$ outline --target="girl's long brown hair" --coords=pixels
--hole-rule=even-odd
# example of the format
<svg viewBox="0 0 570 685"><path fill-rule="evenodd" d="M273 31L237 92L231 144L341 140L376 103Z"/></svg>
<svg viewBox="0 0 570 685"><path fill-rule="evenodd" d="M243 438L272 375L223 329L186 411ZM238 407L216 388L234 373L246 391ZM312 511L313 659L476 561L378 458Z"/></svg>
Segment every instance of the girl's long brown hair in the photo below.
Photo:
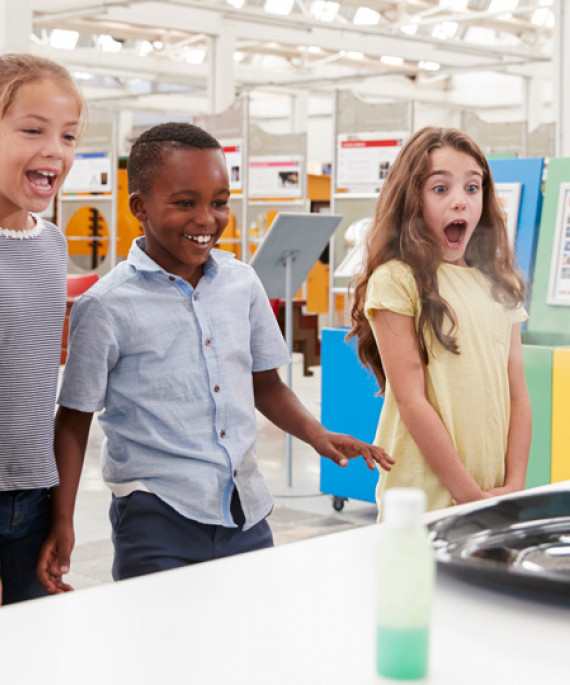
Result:
<svg viewBox="0 0 570 685"><path fill-rule="evenodd" d="M503 214L496 196L494 184L488 163L482 151L465 132L453 128L425 127L411 136L406 142L390 169L377 201L373 223L367 235L365 263L353 280L354 294L351 314L352 328L347 338L357 337L358 355L363 364L371 368L377 379L382 393L385 389L386 377L371 326L364 312L367 284L376 267L396 258L410 266L417 286L421 307L418 330L419 350L426 365L429 360L425 332L431 329L439 342L452 353L460 353L455 338L457 323L452 307L438 294L437 269L442 260L442 249L435 237L425 227L422 215L421 192L429 172L430 154L433 150L447 147L466 153L475 159L483 173L483 206L480 221L469 242L465 255L467 264L477 268L491 279L494 298L510 307L517 307L524 300L524 283L514 266L514 256L510 248ZM444 322L447 318L448 324L444 333Z"/></svg>

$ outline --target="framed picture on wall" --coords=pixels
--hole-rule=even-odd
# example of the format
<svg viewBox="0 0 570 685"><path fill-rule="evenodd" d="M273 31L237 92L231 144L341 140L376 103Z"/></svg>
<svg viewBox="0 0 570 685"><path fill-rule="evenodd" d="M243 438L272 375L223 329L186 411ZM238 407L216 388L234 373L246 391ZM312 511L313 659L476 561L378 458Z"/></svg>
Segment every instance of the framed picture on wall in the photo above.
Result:
<svg viewBox="0 0 570 685"><path fill-rule="evenodd" d="M547 303L551 305L570 306L570 183L561 183L560 188L554 236Z"/></svg>
<svg viewBox="0 0 570 685"><path fill-rule="evenodd" d="M515 247L517 230L518 225L522 186L522 183L510 183L500 182L495 184L496 193L505 216L507 230L510 248L514 251Z"/></svg>

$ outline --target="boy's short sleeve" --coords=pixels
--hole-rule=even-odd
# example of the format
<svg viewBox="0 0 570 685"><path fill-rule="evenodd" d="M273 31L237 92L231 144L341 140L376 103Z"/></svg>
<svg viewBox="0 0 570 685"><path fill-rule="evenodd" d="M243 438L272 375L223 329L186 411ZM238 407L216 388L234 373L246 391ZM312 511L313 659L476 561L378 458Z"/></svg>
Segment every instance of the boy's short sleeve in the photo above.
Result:
<svg viewBox="0 0 570 685"><path fill-rule="evenodd" d="M252 271L252 281L250 307L250 347L252 358L252 372L271 370L287 364L289 360L287 346L275 315L270 305L269 299L256 273Z"/></svg>
<svg viewBox="0 0 570 685"><path fill-rule="evenodd" d="M101 302L90 295L84 295L75 302L71 312L69 350L58 400L61 405L75 410L91 413L103 408L107 390L108 374L116 363L119 355L119 348L115 329L112 321Z"/></svg>
<svg viewBox="0 0 570 685"><path fill-rule="evenodd" d="M372 322L375 310L386 310L407 316L415 317L418 309L419 298L416 284L411 270L406 264L393 260L379 266L372 275L368 283L365 304L365 313L369 321Z"/></svg>

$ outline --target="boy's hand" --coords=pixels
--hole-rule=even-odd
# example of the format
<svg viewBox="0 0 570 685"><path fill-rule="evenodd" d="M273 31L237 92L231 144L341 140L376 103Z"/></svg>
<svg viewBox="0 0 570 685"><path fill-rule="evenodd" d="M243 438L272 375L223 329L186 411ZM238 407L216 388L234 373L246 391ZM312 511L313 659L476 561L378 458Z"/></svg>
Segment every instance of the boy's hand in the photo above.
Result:
<svg viewBox="0 0 570 685"><path fill-rule="evenodd" d="M37 575L40 586L51 594L59 594L73 590L73 587L63 581L62 576L69 572L71 551L74 545L74 534L72 526L54 525L40 552L37 568Z"/></svg>
<svg viewBox="0 0 570 685"><path fill-rule="evenodd" d="M334 433L324 429L321 433L312 437L310 443L315 450L322 456L330 459L342 467L347 466L348 460L360 456L364 458L370 470L374 470L377 464L385 470L389 471L395 462L382 448L363 442L349 435Z"/></svg>

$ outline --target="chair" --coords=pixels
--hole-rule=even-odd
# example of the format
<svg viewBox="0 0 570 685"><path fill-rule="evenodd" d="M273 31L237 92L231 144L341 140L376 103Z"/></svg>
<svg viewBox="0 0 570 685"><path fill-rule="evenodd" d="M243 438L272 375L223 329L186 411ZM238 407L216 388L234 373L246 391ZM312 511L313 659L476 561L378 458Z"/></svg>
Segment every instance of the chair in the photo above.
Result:
<svg viewBox="0 0 570 685"><path fill-rule="evenodd" d="M100 277L95 273L88 273L86 274L69 274L67 277L67 298L75 298L82 294L96 282Z"/></svg>
<svg viewBox="0 0 570 685"><path fill-rule="evenodd" d="M95 273L88 273L86 274L71 274L67 275L67 287L66 310L62 334L62 342L60 358L60 364L64 364L67 357L67 352L69 332L69 321L71 309L76 299L93 285L100 277Z"/></svg>

